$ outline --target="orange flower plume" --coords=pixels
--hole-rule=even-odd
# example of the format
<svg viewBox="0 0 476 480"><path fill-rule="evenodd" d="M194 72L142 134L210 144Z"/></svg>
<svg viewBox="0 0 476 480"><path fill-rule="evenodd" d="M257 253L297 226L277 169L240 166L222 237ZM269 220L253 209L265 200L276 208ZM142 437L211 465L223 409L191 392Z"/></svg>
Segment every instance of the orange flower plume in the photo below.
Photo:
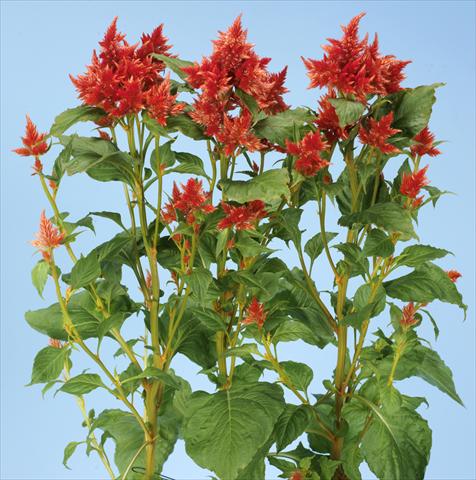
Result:
<svg viewBox="0 0 476 480"><path fill-rule="evenodd" d="M378 38L376 34L374 40L370 45L367 34L363 39L359 38L359 22L365 14L361 13L352 19L347 26L342 26L343 36L340 40L334 39L328 39L330 44L323 46L325 53L321 60L303 59L311 81L309 88L326 87L330 90L336 90L347 95L354 95L359 101L366 102L367 95L387 95L401 89L400 84L405 77L402 71L410 61L400 61L392 55L382 56L379 52Z"/></svg>
<svg viewBox="0 0 476 480"><path fill-rule="evenodd" d="M429 180L426 176L426 172L428 168L428 166L415 172L410 174L403 174L400 189L401 194L413 199L416 199L422 187L423 187L429 184Z"/></svg>
<svg viewBox="0 0 476 480"><path fill-rule="evenodd" d="M329 148L329 144L324 140L322 139L320 131L318 130L315 132L308 132L300 142L294 143L286 140L287 153L297 157L294 167L298 172L305 176L313 176L321 169L329 165L328 161L321 157L321 153Z"/></svg>
<svg viewBox="0 0 476 480"><path fill-rule="evenodd" d="M462 278L462 274L456 270L449 270L447 273L450 279L454 284L461 276Z"/></svg>
<svg viewBox="0 0 476 480"><path fill-rule="evenodd" d="M415 144L410 147L411 152L413 156L419 155L420 156L427 154L432 157L439 155L442 152L434 146L435 135L430 132L430 130L426 127L416 135L413 139Z"/></svg>
<svg viewBox="0 0 476 480"><path fill-rule="evenodd" d="M48 145L45 139L47 135L46 133L39 133L36 126L31 120L27 114L26 119L27 121L25 130L25 134L22 138L23 147L12 150L19 155L24 156L33 156L37 157L46 153L48 149Z"/></svg>
<svg viewBox="0 0 476 480"><path fill-rule="evenodd" d="M40 217L40 222L39 231L35 234L35 239L30 243L40 251L45 259L49 261L49 257L51 250L60 246L65 238L65 234L60 232L46 216L44 210L43 210Z"/></svg>
<svg viewBox="0 0 476 480"><path fill-rule="evenodd" d="M404 307L402 311L402 316L400 322L400 323L404 328L408 328L418 323L418 321L415 317L415 314L417 310L413 302L411 302Z"/></svg>
<svg viewBox="0 0 476 480"><path fill-rule="evenodd" d="M218 223L217 228L220 230L233 227L237 230L253 230L257 221L267 216L267 213L265 209L265 204L260 200L255 200L244 205L236 206L222 202L222 208L226 216Z"/></svg>
<svg viewBox="0 0 476 480"><path fill-rule="evenodd" d="M388 143L388 139L400 131L399 129L390 128L394 117L393 112L391 112L378 120L371 118L369 120L368 129L366 129L361 126L359 130L359 138L362 143L378 148L381 152L385 154L398 153L400 150L396 147Z"/></svg>
<svg viewBox="0 0 476 480"><path fill-rule="evenodd" d="M210 193L204 192L201 180L190 178L187 183L181 185L181 190L174 182L171 201L165 205L161 213L164 222L169 223L177 220L177 211L181 212L187 223L191 225L196 223L197 215L201 213L204 214L211 213L215 208L210 202Z"/></svg>
<svg viewBox="0 0 476 480"><path fill-rule="evenodd" d="M243 325L253 324L257 324L258 328L261 329L267 317L267 313L264 309L264 305L261 303L254 297L251 302L247 310L247 315L243 321Z"/></svg>

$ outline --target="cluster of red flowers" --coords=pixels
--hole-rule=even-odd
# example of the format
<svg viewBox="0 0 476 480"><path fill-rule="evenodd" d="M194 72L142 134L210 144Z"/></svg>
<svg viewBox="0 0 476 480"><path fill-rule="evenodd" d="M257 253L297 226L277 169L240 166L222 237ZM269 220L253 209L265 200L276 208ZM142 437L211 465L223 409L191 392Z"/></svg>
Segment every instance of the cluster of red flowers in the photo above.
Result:
<svg viewBox="0 0 476 480"><path fill-rule="evenodd" d="M60 232L45 215L45 211L43 210L40 217L40 223L39 232L35 236L36 238L30 243L42 253L43 257L46 261L50 261L50 256L52 249L59 247L62 243L65 237L65 234Z"/></svg>
<svg viewBox="0 0 476 480"><path fill-rule="evenodd" d="M421 188L429 184L429 180L426 176L426 172L428 168L428 165L422 169L410 174L403 174L400 189L400 193L408 198L412 199L412 207L416 208L421 204L423 200L423 196L418 196Z"/></svg>
<svg viewBox="0 0 476 480"><path fill-rule="evenodd" d="M310 88L321 87L326 87L330 90L336 90L346 95L354 95L359 101L366 102L367 95L387 95L401 89L400 84L404 78L403 70L409 62L396 59L393 55L382 56L379 51L378 39L376 34L373 42L369 45L367 34L363 39L359 39L359 22L365 14L361 13L350 21L348 25L342 27L344 35L340 40L328 38L329 44L323 46L325 54L321 60L303 59L311 81Z"/></svg>
<svg viewBox="0 0 476 480"><path fill-rule="evenodd" d="M219 33L219 38L215 40L212 55L204 58L200 64L196 63L193 66L182 68L187 75L187 81L193 88L201 90L190 115L198 123L204 126L207 135L214 136L224 145L226 154L231 155L239 147L244 147L251 151L258 150L262 147L259 140L251 131L251 115L237 93L236 88L251 96L265 113L272 114L285 110L287 106L281 96L288 91L284 86L286 68L274 75L266 70L271 59L258 56L253 49L253 45L247 42L247 31L243 29L239 16L227 31ZM231 113L238 108L242 109L238 115Z"/></svg>
<svg viewBox="0 0 476 480"><path fill-rule="evenodd" d="M236 206L223 202L222 204L222 208L226 216L219 222L217 227L221 230L234 227L237 230L253 230L257 221L267 216L267 213L265 209L265 204L260 200L255 200L243 205Z"/></svg>
<svg viewBox="0 0 476 480"><path fill-rule="evenodd" d="M170 223L177 220L177 211L181 213L185 218L186 222L191 225L195 224L197 220L197 216L201 213L205 214L211 212L215 209L210 202L210 194L203 191L202 180L190 178L186 184L181 184L181 191L175 182L174 184L171 201L167 203L161 213L164 223Z"/></svg>
<svg viewBox="0 0 476 480"><path fill-rule="evenodd" d="M267 312L265 312L264 305L261 303L254 297L248 307L247 311L247 315L243 321L243 325L253 324L257 324L258 328L261 329L265 321L267 316Z"/></svg>
<svg viewBox="0 0 476 480"><path fill-rule="evenodd" d="M405 328L408 328L418 323L418 321L415 317L417 310L417 309L412 301L404 307L402 311L402 316L400 320L400 324Z"/></svg>
<svg viewBox="0 0 476 480"><path fill-rule="evenodd" d="M369 118L368 130L361 126L359 130L359 138L362 143L378 148L383 154L399 153L399 149L393 145L388 143L388 139L400 131L399 129L390 128L394 117L393 111L384 116L379 120Z"/></svg>
<svg viewBox="0 0 476 480"><path fill-rule="evenodd" d="M297 157L294 167L298 172L305 176L313 176L321 169L329 165L328 161L321 157L321 153L329 148L329 144L323 140L320 131L318 130L315 132L308 132L300 142L296 143L286 140L287 153Z"/></svg>
<svg viewBox="0 0 476 480"><path fill-rule="evenodd" d="M456 270L449 270L447 273L448 276L453 283L455 283L461 276L462 278L462 274Z"/></svg>
<svg viewBox="0 0 476 480"><path fill-rule="evenodd" d="M168 55L171 47L167 43L167 39L163 34L163 25L158 26L151 34L143 34L140 44L130 45L125 39L125 35L117 31L117 18L115 18L107 30L103 39L100 43L100 53L93 52L92 60L85 74L76 77L70 76L79 93L79 97L85 104L102 108L109 115L104 119L100 120L101 124L106 125L115 119L147 109L152 117L164 125L168 116L178 114L184 107L176 104L176 95L171 95L169 79L161 75L165 67L164 63L152 57L152 53Z"/></svg>
<svg viewBox="0 0 476 480"><path fill-rule="evenodd" d="M411 152L413 156L422 156L426 154L432 157L439 155L442 152L434 146L435 137L426 126L422 131L417 134L413 139L414 143L410 148Z"/></svg>
<svg viewBox="0 0 476 480"><path fill-rule="evenodd" d="M12 150L19 155L24 156L32 156L37 157L46 153L49 147L45 140L47 135L46 133L39 133L36 126L31 120L27 114L26 119L27 121L25 130L25 134L22 138L23 147Z"/></svg>

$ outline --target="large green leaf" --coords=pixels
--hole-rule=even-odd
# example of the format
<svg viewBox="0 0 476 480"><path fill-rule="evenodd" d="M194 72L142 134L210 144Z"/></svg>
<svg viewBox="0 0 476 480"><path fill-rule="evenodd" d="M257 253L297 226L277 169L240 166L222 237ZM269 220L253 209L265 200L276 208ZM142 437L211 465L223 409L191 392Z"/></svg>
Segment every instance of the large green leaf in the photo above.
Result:
<svg viewBox="0 0 476 480"><path fill-rule="evenodd" d="M167 129L173 131L179 131L185 135L195 140L204 140L208 138L204 133L203 128L192 120L187 113L185 113L178 115L169 117L167 120Z"/></svg>
<svg viewBox="0 0 476 480"><path fill-rule="evenodd" d="M38 383L44 383L56 380L63 370L65 361L69 354L69 349L65 348L56 348L48 346L38 352L34 360L31 378L30 385Z"/></svg>
<svg viewBox="0 0 476 480"><path fill-rule="evenodd" d="M284 145L286 139L293 140L295 129L302 127L306 124L314 122L315 117L309 110L302 108L297 108L295 109L290 109L264 119L260 121L255 125L254 129L258 137L266 139L273 143Z"/></svg>
<svg viewBox="0 0 476 480"><path fill-rule="evenodd" d="M361 102L349 100L341 98L337 99L330 98L329 101L333 106L339 119L339 123L341 127L355 123L360 117L365 110L365 106Z"/></svg>
<svg viewBox="0 0 476 480"><path fill-rule="evenodd" d="M81 105L73 108L68 109L57 116L50 130L50 135L57 137L61 135L72 126L79 122L90 121L95 121L106 115L102 109L85 105Z"/></svg>
<svg viewBox="0 0 476 480"><path fill-rule="evenodd" d="M283 361L279 363L284 370L286 375L296 389L301 391L306 392L313 378L313 371L307 364L291 361Z"/></svg>
<svg viewBox="0 0 476 480"><path fill-rule="evenodd" d="M105 388L105 386L101 379L99 375L93 374L84 373L71 378L66 382L64 384L59 390L63 392L68 393L75 395L81 395L89 393L97 388Z"/></svg>
<svg viewBox="0 0 476 480"><path fill-rule="evenodd" d="M312 262L321 254L324 249L324 243L322 233L318 233L306 242L304 250L309 256ZM339 234L332 232L325 232L325 238L328 243Z"/></svg>
<svg viewBox="0 0 476 480"><path fill-rule="evenodd" d="M408 302L416 302L427 303L436 300L457 305L465 310L467 307L463 302L462 297L455 285L449 278L446 272L439 267L429 262L418 267L413 271L406 275L384 283L384 288L389 296L395 298Z"/></svg>
<svg viewBox="0 0 476 480"><path fill-rule="evenodd" d="M171 70L175 73L182 79L186 79L187 75L181 68L188 67L194 65L194 63L189 61L182 60L178 58L172 57L165 55L155 53L151 56L161 61Z"/></svg>
<svg viewBox="0 0 476 480"><path fill-rule="evenodd" d="M394 253L394 245L386 234L382 230L376 229L372 229L367 236L363 249L364 255L368 257L373 256L378 256L384 258L389 256Z"/></svg>
<svg viewBox="0 0 476 480"><path fill-rule="evenodd" d="M101 274L101 270L98 258L93 251L93 254L82 257L77 261L73 268L71 272L70 284L72 288L77 289L85 286L95 281Z"/></svg>
<svg viewBox="0 0 476 480"><path fill-rule="evenodd" d="M401 130L403 134L409 138L413 138L418 133L428 124L431 114L433 105L436 99L435 90L444 84L439 83L427 86L421 86L411 89L407 89L394 95L392 98L394 99L394 120L392 126Z"/></svg>
<svg viewBox="0 0 476 480"><path fill-rule="evenodd" d="M279 418L275 428L276 443L278 451L281 451L300 436L306 429L310 421L310 411L309 407L303 405L299 406L287 404L285 409Z"/></svg>
<svg viewBox="0 0 476 480"><path fill-rule="evenodd" d="M378 203L361 212L343 216L339 220L340 225L350 227L355 224L368 225L375 225L382 228L390 233L398 232L401 233L403 241L412 238L416 238L412 222L412 218L408 210L395 203L388 202L386 203Z"/></svg>
<svg viewBox="0 0 476 480"><path fill-rule="evenodd" d="M42 294L47 280L50 267L49 263L44 261L45 260L40 260L35 266L31 272L31 276L32 282L41 297L43 298Z"/></svg>
<svg viewBox="0 0 476 480"><path fill-rule="evenodd" d="M380 410L376 408L369 413L374 413L374 418L362 440L362 449L364 457L372 472L379 478L397 480L424 480L425 470L429 460L431 445L431 431L426 421L416 412L406 408L402 408L395 412L388 412L384 409Z"/></svg>
<svg viewBox="0 0 476 480"><path fill-rule="evenodd" d="M239 471L245 468L253 459L256 452L265 444L272 433L276 422L284 409L283 392L279 386L267 383L258 383L238 386L212 394L197 392L192 395L189 401L184 430L184 436L187 452L197 464L214 472L221 478L228 480L234 480L238 477Z"/></svg>
<svg viewBox="0 0 476 480"><path fill-rule="evenodd" d="M224 180L220 181L220 185L228 200L244 203L255 200L261 200L268 203L278 200L283 196L287 198L290 192L288 187L289 177L288 173L286 169L269 170L247 181L237 180Z"/></svg>
<svg viewBox="0 0 476 480"><path fill-rule="evenodd" d="M437 248L427 245L419 245L412 245L405 248L400 255L396 259L399 265L403 265L411 267L417 267L427 262L444 257L451 252L443 249Z"/></svg>

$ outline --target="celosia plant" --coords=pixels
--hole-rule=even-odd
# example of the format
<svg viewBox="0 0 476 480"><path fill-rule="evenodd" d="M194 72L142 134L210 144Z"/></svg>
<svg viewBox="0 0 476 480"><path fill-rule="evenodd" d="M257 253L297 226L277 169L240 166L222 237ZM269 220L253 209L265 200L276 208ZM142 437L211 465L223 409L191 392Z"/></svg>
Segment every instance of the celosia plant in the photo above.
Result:
<svg viewBox="0 0 476 480"><path fill-rule="evenodd" d="M433 263L450 252L420 243L415 231L416 221L443 193L426 177L433 157L441 153L428 126L438 84L408 88L401 87L407 62L380 53L378 42L359 37L360 14L344 28L341 40L330 39L320 60L304 59L312 87L326 89L316 108L291 108L284 102L286 68L278 73L268 72L269 59L257 55L239 18L213 42L212 54L193 64L175 57L161 27L130 45L112 22L85 73L70 77L83 104L59 114L49 132L40 134L29 117L19 154L34 158L33 170L48 200L50 219L42 211L39 232L32 244L42 255L31 276L41 296L47 281L54 283L57 304L25 314L30 325L51 339L34 360L31 382L75 396L84 418L85 440L70 443L64 451L64 465L82 442L88 453L98 454L111 479L158 478L178 438L184 438L188 456L223 480L265 479L265 459L290 479L360 479L359 467L364 460L379 479L422 479L430 456L431 430L417 409L426 399L399 392L397 382L416 375L460 403L449 368L419 334L420 323L430 321L439 332L430 312L435 299L466 308L455 284L460 274L454 270L447 272ZM70 176L83 173L100 182L121 182L130 218L126 222L118 212L96 211L74 222L58 206L58 193ZM278 359L281 343L303 341L319 350L330 344L336 348L336 365L318 391L309 389L318 356L307 364ZM112 220L122 231L90 252L79 255L74 247L81 227L92 229L94 215ZM173 362L179 352L198 365L215 387L215 393L193 392L187 380L174 373ZM87 410L85 396L96 389L106 390L114 399L113 408L97 413ZM199 142L205 157L175 150L174 143L181 134ZM91 138L65 133L78 122L95 122L97 133ZM127 268L136 279L142 300L134 301L121 277ZM302 210L316 212L309 240L303 244ZM287 247L294 253L300 266L293 268L281 260L275 250ZM76 371L75 361L82 354L97 373ZM105 338L118 344L114 358L107 357L101 347ZM334 277L333 285L323 284L322 262L327 261ZM167 193L163 180L168 175L185 175ZM331 207L340 213L338 224L330 227L326 214ZM65 248L72 262L59 265L54 255ZM116 365L116 357L124 356L130 365L121 372ZM45 157L59 149L55 162L47 168ZM125 339L122 327L127 323L136 336ZM115 443L114 460L104 446ZM378 316L385 326L374 331ZM394 178L383 170L399 170ZM260 380L266 370L269 381Z"/></svg>

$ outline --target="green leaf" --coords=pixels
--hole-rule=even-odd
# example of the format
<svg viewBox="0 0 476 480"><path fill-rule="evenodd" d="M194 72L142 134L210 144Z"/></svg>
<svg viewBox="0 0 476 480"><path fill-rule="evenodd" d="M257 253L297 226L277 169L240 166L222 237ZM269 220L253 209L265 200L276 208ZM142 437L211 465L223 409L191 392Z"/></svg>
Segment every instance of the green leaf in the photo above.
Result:
<svg viewBox="0 0 476 480"><path fill-rule="evenodd" d="M358 311L364 308L369 305L372 305L372 308L369 314L369 319L378 315L385 309L386 301L386 293L385 289L381 286L377 287L372 294L373 287L367 284L366 284L359 287L355 293L353 302L354 306ZM371 296L373 297L371 301Z"/></svg>
<svg viewBox="0 0 476 480"><path fill-rule="evenodd" d="M339 123L340 127L345 127L346 125L350 125L356 122L361 116L365 109L365 105L360 102L340 98L336 99L330 98L329 101L333 106L339 119Z"/></svg>
<svg viewBox="0 0 476 480"><path fill-rule="evenodd" d="M303 405L298 406L289 404L287 404L283 412L276 423L275 430L276 442L278 451L281 451L300 436L306 430L311 418L309 408Z"/></svg>
<svg viewBox="0 0 476 480"><path fill-rule="evenodd" d="M64 450L63 460L63 464L67 469L71 469L70 468L67 464L68 461L74 453L77 447L78 446L84 443L86 443L85 441L77 442L74 441L67 444Z"/></svg>
<svg viewBox="0 0 476 480"><path fill-rule="evenodd" d="M199 318L198 319L205 327L213 332L225 331L227 326L223 319L217 312L210 308L203 307L201 308L190 308L190 312L195 316Z"/></svg>
<svg viewBox="0 0 476 480"><path fill-rule="evenodd" d="M57 183L59 184L66 170L66 167L71 158L72 152L72 141L70 141L60 153L54 162L52 175Z"/></svg>
<svg viewBox="0 0 476 480"><path fill-rule="evenodd" d="M66 382L59 390L60 391L74 395L81 395L86 394L100 387L102 388L106 388L99 375L95 374L89 374L86 373L73 377Z"/></svg>
<svg viewBox="0 0 476 480"><path fill-rule="evenodd" d="M418 362L416 366L416 372L415 374L448 395L454 400L463 406L463 403L456 391L451 370L440 357L437 352L424 346L421 345L417 348L424 353L422 361Z"/></svg>
<svg viewBox="0 0 476 480"><path fill-rule="evenodd" d="M432 111L432 107L436 99L435 90L445 84L439 83L427 86L421 86L411 89L406 89L400 93L395 94L396 100L394 110L394 120L392 126L401 130L403 135L412 138L421 131L424 127L428 125Z"/></svg>
<svg viewBox="0 0 476 480"><path fill-rule="evenodd" d="M198 156L185 152L175 152L175 157L179 164L179 165L170 170L170 172L181 173L186 173L201 176L208 178L208 176L205 172L203 162Z"/></svg>
<svg viewBox="0 0 476 480"><path fill-rule="evenodd" d="M259 355L259 351L256 344L243 344L243 345L227 349L224 354L225 357L247 357L250 355Z"/></svg>
<svg viewBox="0 0 476 480"><path fill-rule="evenodd" d="M407 408L403 408L389 415L384 411L375 417L362 440L362 450L366 461L370 469L378 478L423 480L430 453L431 443L431 432L426 421L416 412Z"/></svg>
<svg viewBox="0 0 476 480"><path fill-rule="evenodd" d="M393 254L395 249L394 245L387 235L381 230L377 229L372 229L367 236L364 246L363 250L364 256L371 257L375 256L385 258Z"/></svg>
<svg viewBox="0 0 476 480"><path fill-rule="evenodd" d="M164 136L165 137L169 137L169 135L166 128L160 124L154 119L149 116L147 112L143 112L142 115L142 120L150 132L154 135L158 137Z"/></svg>
<svg viewBox="0 0 476 480"><path fill-rule="evenodd" d="M133 160L131 156L124 152L114 152L100 158L96 161L90 163L84 171L92 178L98 181L104 182L113 181L118 181L126 183L131 186L134 186L135 179L132 167Z"/></svg>
<svg viewBox="0 0 476 480"><path fill-rule="evenodd" d="M96 306L89 292L85 291L71 296L67 306L70 315L73 322L82 338L86 339L97 335L97 329L99 322L102 318L96 310ZM67 340L68 336L63 325L63 314L58 302L48 307L34 311L27 311L24 318L32 328L52 338L63 340Z"/></svg>
<svg viewBox="0 0 476 480"><path fill-rule="evenodd" d="M159 380L164 384L174 389L179 389L181 384L170 374L158 368L154 367L146 367L140 374L130 377L120 383L124 384L134 380L145 378L153 378Z"/></svg>
<svg viewBox="0 0 476 480"><path fill-rule="evenodd" d="M196 123L185 113L170 117L167 120L167 129L174 131L179 131L185 135L195 140L206 140L208 137L204 133L202 127Z"/></svg>
<svg viewBox="0 0 476 480"><path fill-rule="evenodd" d="M291 361L283 361L279 363L283 369L293 385L300 391L306 392L313 378L313 372L311 368L305 364L297 362Z"/></svg>
<svg viewBox="0 0 476 480"><path fill-rule="evenodd" d="M72 126L79 122L92 121L96 121L107 114L102 109L85 105L81 105L73 108L68 109L56 117L50 131L50 135L57 137L61 136L62 134Z"/></svg>
<svg viewBox="0 0 476 480"><path fill-rule="evenodd" d="M159 161L160 165L165 165L166 168L172 167L174 164L176 159L174 150L172 151L171 147L175 140L171 140L159 146ZM155 149L151 152L150 162L151 166L155 173L158 173L156 152Z"/></svg>
<svg viewBox="0 0 476 480"><path fill-rule="evenodd" d="M278 228L275 232L275 236L283 240L287 243L292 240L296 247L300 248L301 244L302 232L299 227L300 220L303 212L303 209L294 208L290 207L283 210L276 217L275 221Z"/></svg>
<svg viewBox="0 0 476 480"><path fill-rule="evenodd" d="M72 288L76 289L84 287L93 282L101 275L101 268L96 254L93 252L85 257L81 257L75 264L71 272L70 284Z"/></svg>
<svg viewBox="0 0 476 480"><path fill-rule="evenodd" d="M333 480L335 472L339 466L342 462L337 460L332 460L328 457L321 457L319 460L319 464L321 472L321 480Z"/></svg>
<svg viewBox="0 0 476 480"><path fill-rule="evenodd" d="M197 392L190 397L183 433L187 452L198 465L213 471L218 477L233 480L237 478L240 470L244 468L252 461L255 454L267 441L273 431L276 422L284 409L283 394L279 386L266 383L258 383L235 387L212 394Z"/></svg>
<svg viewBox="0 0 476 480"><path fill-rule="evenodd" d="M413 245L405 248L399 256L395 259L398 264L407 266L412 267L417 267L422 265L427 262L444 257L451 252L446 250L426 245L421 245Z"/></svg>
<svg viewBox="0 0 476 480"><path fill-rule="evenodd" d="M312 237L305 245L304 250L310 258L313 263L317 257L324 251L324 245L322 233L318 233ZM325 238L328 243L334 239L338 234L331 232L325 232Z"/></svg>
<svg viewBox="0 0 476 480"><path fill-rule="evenodd" d="M406 275L384 283L384 287L388 295L393 298L397 298L406 302L413 302L428 303L434 300L438 300L448 303L455 304L466 311L467 306L463 303L462 298L455 285L449 278L446 272L439 267L429 262L418 267L410 273Z"/></svg>
<svg viewBox="0 0 476 480"><path fill-rule="evenodd" d="M273 343L294 341L301 340L307 341L309 343L314 343L308 339L313 339L313 334L309 327L304 324L294 320L286 320L280 324L276 330L272 338Z"/></svg>
<svg viewBox="0 0 476 480"><path fill-rule="evenodd" d="M411 238L417 238L413 228L412 218L408 210L395 203L388 202L386 203L379 203L372 206L364 211L344 216L340 218L338 224L350 227L355 224L369 225L373 224L384 229L390 233L398 232L402 234L401 240L407 240Z"/></svg>
<svg viewBox="0 0 476 480"><path fill-rule="evenodd" d="M296 108L287 110L259 121L254 128L256 135L261 138L265 138L271 142L284 146L286 139L293 139L294 135L295 129L302 127L306 124L311 124L315 119L314 115L311 112L304 108Z"/></svg>
<svg viewBox="0 0 476 480"><path fill-rule="evenodd" d="M235 248L239 250L241 254L244 258L249 257L253 257L258 255L273 252L271 250L252 238L244 232L239 232L238 239L235 244Z"/></svg>
<svg viewBox="0 0 476 480"><path fill-rule="evenodd" d="M56 348L48 346L38 352L34 360L30 383L29 385L40 383L45 383L56 380L59 376L64 368L64 364L69 355L69 349L65 348Z"/></svg>
<svg viewBox="0 0 476 480"><path fill-rule="evenodd" d="M122 222L122 219L120 214L116 212L104 211L97 211L95 212L89 212L89 215L92 215L110 219L111 220L121 227L124 231L128 231L127 230Z"/></svg>
<svg viewBox="0 0 476 480"><path fill-rule="evenodd" d="M187 61L161 54L153 53L152 57L162 61L167 67L179 76L182 80L186 79L188 75L181 68L192 66L195 64L193 62Z"/></svg>
<svg viewBox="0 0 476 480"><path fill-rule="evenodd" d="M254 177L250 180L246 181L238 180L222 180L219 184L227 198L231 201L235 201L239 203L244 203L255 200L261 200L267 203L272 203L273 201L280 200L282 196L288 198L290 194L288 185L289 179L289 175L286 169L275 169L266 171L260 175Z"/></svg>
<svg viewBox="0 0 476 480"><path fill-rule="evenodd" d="M32 282L39 294L42 299L43 297L43 291L47 281L48 275L50 268L49 264L43 260L41 260L36 264L31 273Z"/></svg>
<svg viewBox="0 0 476 480"><path fill-rule="evenodd" d="M351 276L360 275L364 275L368 273L369 267L369 263L368 259L364 256L362 251L359 246L355 244L350 242L338 244L333 247L340 251L344 256L344 261L348 268L348 270Z"/></svg>
<svg viewBox="0 0 476 480"><path fill-rule="evenodd" d="M192 295L194 297L201 303L205 302L208 289L213 279L212 275L210 271L204 268L194 268L191 274L187 275L186 280L191 289Z"/></svg>

